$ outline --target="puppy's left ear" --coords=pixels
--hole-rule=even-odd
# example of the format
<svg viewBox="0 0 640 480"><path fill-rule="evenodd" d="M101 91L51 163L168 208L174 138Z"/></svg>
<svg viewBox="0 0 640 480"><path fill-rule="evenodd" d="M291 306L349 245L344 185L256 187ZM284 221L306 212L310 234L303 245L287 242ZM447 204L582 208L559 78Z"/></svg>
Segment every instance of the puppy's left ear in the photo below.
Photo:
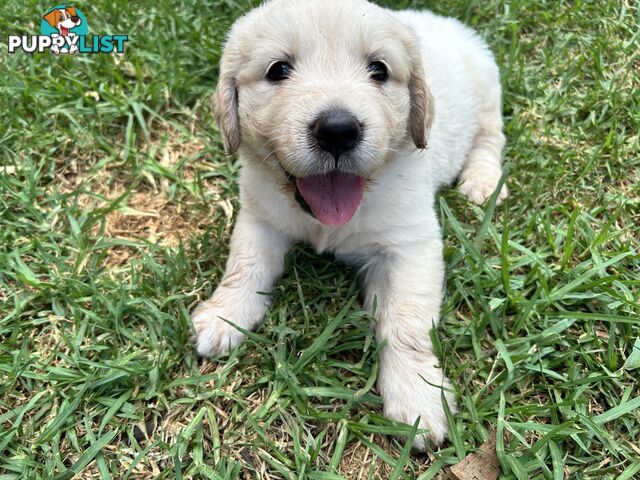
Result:
<svg viewBox="0 0 640 480"><path fill-rule="evenodd" d="M412 65L409 83L410 104L409 125L409 130L414 143L418 149L422 149L426 148L428 135L431 126L435 111L434 106L434 99L426 84L424 71L419 48L416 43L412 42L408 47L411 58Z"/></svg>
<svg viewBox="0 0 640 480"><path fill-rule="evenodd" d="M224 60L221 65L221 71L220 76L215 94L213 98L213 108L214 118L222 135L226 150L230 153L236 152L239 147L240 141L240 130L238 108L238 98L237 87L234 75L224 69Z"/></svg>

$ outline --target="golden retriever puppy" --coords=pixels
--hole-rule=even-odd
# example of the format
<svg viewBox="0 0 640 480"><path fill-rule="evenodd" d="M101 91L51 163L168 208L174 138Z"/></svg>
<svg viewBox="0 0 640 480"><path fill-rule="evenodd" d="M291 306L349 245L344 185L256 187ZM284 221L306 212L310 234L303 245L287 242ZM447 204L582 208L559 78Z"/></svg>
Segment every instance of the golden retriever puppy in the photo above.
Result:
<svg viewBox="0 0 640 480"><path fill-rule="evenodd" d="M388 11L364 0L271 0L239 19L230 31L221 62L219 82L215 98L215 116L228 152L238 151L242 164L240 177L241 207L233 232L226 271L211 299L200 304L193 313L198 353L209 358L237 347L244 335L225 320L251 330L262 320L269 303L267 295L283 271L284 256L294 242L308 242L319 252L332 251L339 260L358 266L367 310L374 310L377 341L384 342L377 387L384 401L384 413L389 417L412 425L418 417L428 433L415 438L414 447L423 449L427 441L437 445L445 438L448 428L441 397L443 391L451 410L455 410L455 398L433 352L429 331L438 321L443 293L444 269L441 232L433 203L437 189L460 179L460 190L473 202L482 203L494 192L501 176L501 154L504 144L499 75L492 53L478 35L458 22L426 11ZM503 188L498 197L501 201L508 192Z"/></svg>

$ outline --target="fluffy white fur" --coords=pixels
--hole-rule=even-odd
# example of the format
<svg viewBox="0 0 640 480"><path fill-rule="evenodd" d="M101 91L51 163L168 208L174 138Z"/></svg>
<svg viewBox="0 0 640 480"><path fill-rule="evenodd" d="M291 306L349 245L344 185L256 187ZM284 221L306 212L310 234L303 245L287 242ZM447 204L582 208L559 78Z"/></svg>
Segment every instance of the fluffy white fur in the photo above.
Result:
<svg viewBox="0 0 640 480"><path fill-rule="evenodd" d="M480 36L457 21L422 11L391 12L363 0L273 0L250 12L234 24L224 50L215 105L216 118L228 150L239 150L243 167L240 174L241 208L232 237L226 272L212 298L200 304L193 314L198 353L209 358L237 347L244 336L222 318L251 330L262 320L270 300L262 293L272 290L283 269L283 258L294 242L309 242L318 252L332 251L338 259L359 266L367 309L375 308L377 340L387 344L382 353L378 384L386 416L411 424L420 416L420 425L430 433L415 440L415 448L424 449L426 440L436 445L446 437L447 423L441 401L442 389L452 411L456 403L433 350L428 331L438 322L444 282L441 233L434 207L436 189L460 179L460 191L479 204L494 192L501 175L502 128L500 83L495 60ZM350 222L340 227L327 227L303 211L294 198L294 188L287 174L302 176L330 171L335 162L309 145L308 124L320 111L337 107L350 110L367 126L360 146L342 158L340 168L368 179L363 202ZM277 84L264 79L269 66L282 58L293 62L294 76ZM373 56L388 65L391 78L382 86L372 81L366 67ZM500 200L508 193L502 189Z"/></svg>

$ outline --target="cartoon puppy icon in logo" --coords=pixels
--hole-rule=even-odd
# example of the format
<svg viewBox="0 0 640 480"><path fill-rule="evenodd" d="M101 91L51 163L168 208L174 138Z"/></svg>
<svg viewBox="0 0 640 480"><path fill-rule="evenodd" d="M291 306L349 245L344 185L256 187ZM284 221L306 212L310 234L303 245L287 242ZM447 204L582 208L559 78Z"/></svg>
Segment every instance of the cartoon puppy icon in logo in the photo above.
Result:
<svg viewBox="0 0 640 480"><path fill-rule="evenodd" d="M45 21L59 32L51 35L52 38L61 37L68 37L70 38L78 36L70 30L82 24L82 20L76 13L76 8L71 6L66 6L62 8L55 9L43 16ZM78 46L73 43L67 51L66 47L61 48L54 43L51 48L51 51L56 54L61 53L67 53L74 54L78 52Z"/></svg>

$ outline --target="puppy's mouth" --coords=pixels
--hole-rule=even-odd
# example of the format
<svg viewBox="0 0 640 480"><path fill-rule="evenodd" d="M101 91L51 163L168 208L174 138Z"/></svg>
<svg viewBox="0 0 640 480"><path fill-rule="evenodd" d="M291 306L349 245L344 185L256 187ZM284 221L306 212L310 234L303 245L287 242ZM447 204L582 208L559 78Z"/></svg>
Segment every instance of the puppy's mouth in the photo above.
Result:
<svg viewBox="0 0 640 480"><path fill-rule="evenodd" d="M303 209L312 215L323 224L329 226L342 226L349 222L355 214L361 203L363 198L365 183L365 178L353 174L339 171L334 171L327 174L320 174L292 179L296 187L296 199Z"/></svg>

